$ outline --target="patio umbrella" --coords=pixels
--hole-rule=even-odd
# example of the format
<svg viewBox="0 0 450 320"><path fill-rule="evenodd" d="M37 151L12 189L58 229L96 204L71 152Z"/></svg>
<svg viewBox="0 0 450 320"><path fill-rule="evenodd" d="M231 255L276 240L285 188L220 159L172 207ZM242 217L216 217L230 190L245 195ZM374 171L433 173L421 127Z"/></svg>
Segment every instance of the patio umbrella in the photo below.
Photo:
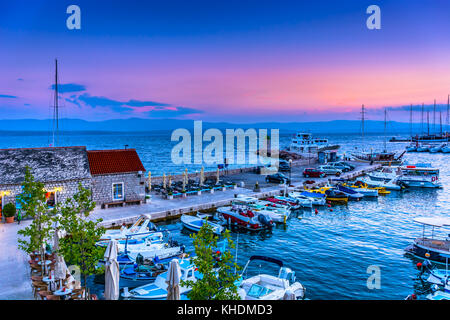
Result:
<svg viewBox="0 0 450 320"><path fill-rule="evenodd" d="M152 185L151 180L151 171L149 171L148 174L148 184L149 192L151 192Z"/></svg>
<svg viewBox="0 0 450 320"><path fill-rule="evenodd" d="M68 269L64 259L62 256L58 255L57 254L55 268L54 272L55 280L60 280L60 285L61 287L61 283L66 277Z"/></svg>
<svg viewBox="0 0 450 320"><path fill-rule="evenodd" d="M217 168L216 175L216 184L219 184L220 173L219 168Z"/></svg>
<svg viewBox="0 0 450 320"><path fill-rule="evenodd" d="M167 300L180 300L180 291L179 287L181 271L178 259L173 259L170 263L169 268L167 272L167 278L166 282L168 286L167 289Z"/></svg>
<svg viewBox="0 0 450 320"><path fill-rule="evenodd" d="M168 179L168 187L171 188L172 182L172 178L171 174L169 174Z"/></svg>
<svg viewBox="0 0 450 320"><path fill-rule="evenodd" d="M185 183L187 186L188 182L188 170L186 167L185 172Z"/></svg>
<svg viewBox="0 0 450 320"><path fill-rule="evenodd" d="M163 189L166 189L166 176L164 172L163 175Z"/></svg>
<svg viewBox="0 0 450 320"><path fill-rule="evenodd" d="M118 300L119 296L119 265L117 260L118 250L118 245L116 240L111 240L108 245L105 252L104 256L105 260L105 287L104 296L106 300Z"/></svg>
<svg viewBox="0 0 450 320"><path fill-rule="evenodd" d="M183 182L182 186L182 190L185 190L186 185L186 181L185 177L186 173L184 172L183 171L183 176L182 181L183 179L182 183Z"/></svg>
<svg viewBox="0 0 450 320"><path fill-rule="evenodd" d="M200 174L200 186L203 186L204 180L204 167L202 166Z"/></svg>

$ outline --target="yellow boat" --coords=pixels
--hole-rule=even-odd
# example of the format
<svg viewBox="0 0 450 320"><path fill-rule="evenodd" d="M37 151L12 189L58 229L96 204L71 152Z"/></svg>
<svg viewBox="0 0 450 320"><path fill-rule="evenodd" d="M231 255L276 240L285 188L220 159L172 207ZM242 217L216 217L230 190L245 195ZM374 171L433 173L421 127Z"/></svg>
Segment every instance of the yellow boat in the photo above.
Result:
<svg viewBox="0 0 450 320"><path fill-rule="evenodd" d="M344 195L344 194L340 192L336 196L330 195L327 194L326 191L332 189L332 187L328 187L323 187L315 189L307 189L305 186L305 190L309 192L317 193L326 194L326 200L335 203L348 203L348 197L346 196L341 196Z"/></svg>
<svg viewBox="0 0 450 320"><path fill-rule="evenodd" d="M350 185L344 184L344 185L349 187L358 189L359 188L363 188L371 190L377 190L379 195L386 195L392 193L389 191L387 191L385 187L370 187L366 184Z"/></svg>

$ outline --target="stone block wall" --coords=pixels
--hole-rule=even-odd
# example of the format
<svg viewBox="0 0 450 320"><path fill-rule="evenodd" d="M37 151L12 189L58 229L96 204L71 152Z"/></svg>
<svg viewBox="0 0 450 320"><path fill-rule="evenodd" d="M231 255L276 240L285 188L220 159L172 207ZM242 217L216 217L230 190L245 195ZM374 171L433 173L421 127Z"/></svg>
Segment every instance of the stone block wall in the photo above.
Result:
<svg viewBox="0 0 450 320"><path fill-rule="evenodd" d="M145 174L140 175L137 173L112 174L104 175L96 175L92 177L92 183L93 199L99 207L103 204L113 202L113 191L112 187L114 183L124 183L124 201L136 201L138 200L145 201Z"/></svg>
<svg viewBox="0 0 450 320"><path fill-rule="evenodd" d="M64 202L66 199L71 197L78 192L78 188L79 182L85 188L91 189L91 179L81 179L79 180L75 180L56 182L50 182L44 184L46 191L52 191L58 188L57 197L57 202L60 203ZM7 203L15 203L17 194L18 196L22 191L21 185L0 185L0 195L7 193L3 198L3 206Z"/></svg>

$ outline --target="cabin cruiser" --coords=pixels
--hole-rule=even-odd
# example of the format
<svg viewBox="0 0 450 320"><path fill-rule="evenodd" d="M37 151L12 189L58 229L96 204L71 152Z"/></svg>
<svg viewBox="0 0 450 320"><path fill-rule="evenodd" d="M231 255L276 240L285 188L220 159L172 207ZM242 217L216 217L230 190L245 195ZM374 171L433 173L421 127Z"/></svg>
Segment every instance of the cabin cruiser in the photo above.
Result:
<svg viewBox="0 0 450 320"><path fill-rule="evenodd" d="M141 215L132 225L132 226L128 228L125 226L123 226L119 229L112 229L108 230L104 233L100 239L100 241L105 240L126 240L127 236L139 234L143 237L145 237L145 234L152 230L156 231L156 227L151 221L151 215ZM139 236L134 237L139 239Z"/></svg>
<svg viewBox="0 0 450 320"><path fill-rule="evenodd" d="M397 183L402 186L409 187L432 188L441 188L442 186L439 180L439 169L431 167L431 164L417 164L415 165L408 165L400 167L402 174L399 178Z"/></svg>
<svg viewBox="0 0 450 320"><path fill-rule="evenodd" d="M445 264L448 259L446 258L450 253L450 235L449 233L445 239L436 239L434 236L434 232L435 228L443 228L450 227L450 219L442 217L420 217L412 219L415 222L423 225L423 230L422 237L416 238L413 243L405 249L406 252L420 258L427 259L438 263ZM425 237L425 226L432 227L431 237Z"/></svg>
<svg viewBox="0 0 450 320"><path fill-rule="evenodd" d="M291 141L288 151L299 154L306 154L317 153L324 150L338 149L340 145L329 145L328 139L313 138L311 133L297 132Z"/></svg>
<svg viewBox="0 0 450 320"><path fill-rule="evenodd" d="M225 229L224 227L220 225L210 221L207 221L207 219L203 219L197 216L185 215L184 213L181 217L181 222L183 226L184 227L189 230L192 231L196 232L200 231L200 229L205 223L210 225L211 226L213 231L216 235L220 235Z"/></svg>
<svg viewBox="0 0 450 320"><path fill-rule="evenodd" d="M243 300L283 300L288 299L297 300L304 299L306 289L303 286L300 282L296 282L295 273L290 269L283 266L283 262L280 260L264 256L255 256L250 257L244 268L241 276L243 280L241 282L238 291L239 294ZM247 276L250 263L255 260L264 261L278 265L279 267L278 275L260 274L249 277Z"/></svg>
<svg viewBox="0 0 450 320"><path fill-rule="evenodd" d="M167 291L168 285L167 281L168 271L158 275L153 283L147 284L128 291L128 288L124 288L124 292L122 293L122 297L128 300L166 300L168 292ZM183 259L179 262L181 274L180 276L180 280L197 282L196 281L201 276L193 262L189 259ZM180 282L179 288L180 292L181 300L187 300L186 294L192 290L192 288L183 286Z"/></svg>
<svg viewBox="0 0 450 320"><path fill-rule="evenodd" d="M161 232L150 231L152 232L147 232L143 234L139 234L127 236L127 240L117 240L118 248L119 252L123 252L126 245L130 246L141 245L147 243L162 243L165 235ZM106 248L111 240L101 240L96 243L97 246L104 247Z"/></svg>

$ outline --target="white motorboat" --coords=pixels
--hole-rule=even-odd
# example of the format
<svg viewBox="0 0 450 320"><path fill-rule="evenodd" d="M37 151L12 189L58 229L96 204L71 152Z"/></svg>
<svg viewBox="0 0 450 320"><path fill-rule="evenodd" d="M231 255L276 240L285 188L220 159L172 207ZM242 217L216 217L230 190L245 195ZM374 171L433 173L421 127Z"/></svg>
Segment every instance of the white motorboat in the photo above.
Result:
<svg viewBox="0 0 450 320"><path fill-rule="evenodd" d="M128 291L128 288L124 288L124 292L122 293L122 297L129 300L166 300L167 296L167 291L168 285L166 281L167 279L168 272L164 272L156 277L156 280L152 283L144 285ZM180 272L181 270L180 280L196 282L200 275L195 265L191 261L191 259L181 259L179 265L180 263ZM181 284L179 285L180 295L182 300L187 300L186 294L193 289L192 288L183 286Z"/></svg>
<svg viewBox="0 0 450 320"><path fill-rule="evenodd" d="M139 238L139 237L143 238L147 236L150 231L156 230L156 226L151 222L151 215L141 215L133 224L132 226L128 228L125 226L123 226L119 229L113 229L107 230L101 237L100 241L105 240L126 240L128 236L139 234L141 236L136 236L135 239Z"/></svg>
<svg viewBox="0 0 450 320"><path fill-rule="evenodd" d="M312 208L313 202L310 198L300 195L296 197L292 197L289 193L286 197L280 196L273 197L277 199L286 201L290 203L294 203L297 205L292 205L293 209L297 210L303 207L304 208Z"/></svg>
<svg viewBox="0 0 450 320"><path fill-rule="evenodd" d="M181 221L184 227L189 230L192 231L196 232L200 231L200 229L205 223L210 225L212 228L214 233L218 235L220 235L225 229L221 225L211 222L196 216L186 215L183 214L181 217Z"/></svg>
<svg viewBox="0 0 450 320"><path fill-rule="evenodd" d="M417 150L418 145L415 143L413 144L409 144L411 145L406 146L406 151L409 152L416 152Z"/></svg>
<svg viewBox="0 0 450 320"><path fill-rule="evenodd" d="M439 286L436 285L432 286L433 293L428 294L426 298L429 300L450 300L450 278L448 278L443 290L441 290L440 291Z"/></svg>
<svg viewBox="0 0 450 320"><path fill-rule="evenodd" d="M398 177L391 180L386 181L382 180L373 180L369 177L359 177L361 178L357 178L356 182L360 181L362 183L372 188L384 188L387 190L392 190L399 191L403 188L397 184Z"/></svg>
<svg viewBox="0 0 450 320"><path fill-rule="evenodd" d="M289 194L290 196L295 198L300 197L304 197L310 200L311 200L313 206L324 206L326 203L326 195L319 193L305 191L301 192L290 192Z"/></svg>
<svg viewBox="0 0 450 320"><path fill-rule="evenodd" d="M391 181L396 178L397 178L402 175L402 173L401 169L397 166L393 167L389 166L384 166L379 170L367 173L367 177L368 177L373 181Z"/></svg>
<svg viewBox="0 0 450 320"><path fill-rule="evenodd" d="M443 147L447 145L445 144L438 144L440 145L433 146L429 148L429 152L432 153L436 153L441 152Z"/></svg>
<svg viewBox="0 0 450 320"><path fill-rule="evenodd" d="M419 145L416 149L417 152L428 152L432 147L431 145L427 145L421 144L423 145Z"/></svg>
<svg viewBox="0 0 450 320"><path fill-rule="evenodd" d="M283 262L280 260L264 256L251 256L244 268L241 276L243 279L240 284L238 292L243 300L276 300L293 299L297 300L304 299L305 293L305 289L300 282L296 282L295 273L290 269L283 266ZM278 275L260 274L248 277L247 275L249 270L250 262L255 260L264 261L278 265L280 267Z"/></svg>

